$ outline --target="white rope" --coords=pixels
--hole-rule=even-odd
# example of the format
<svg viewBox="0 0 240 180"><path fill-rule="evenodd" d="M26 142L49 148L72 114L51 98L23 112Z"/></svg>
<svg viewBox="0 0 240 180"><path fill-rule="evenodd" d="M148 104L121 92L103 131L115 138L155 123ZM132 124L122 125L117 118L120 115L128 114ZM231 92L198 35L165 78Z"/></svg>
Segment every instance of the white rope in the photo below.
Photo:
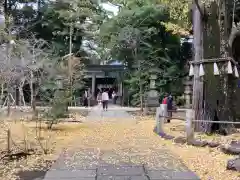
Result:
<svg viewBox="0 0 240 180"><path fill-rule="evenodd" d="M217 63L221 62L230 61L234 64L237 65L238 64L234 59L230 58L214 58L212 59L203 59L199 61L195 62L196 61L190 61L189 64L197 65L198 64L212 63L216 62Z"/></svg>
<svg viewBox="0 0 240 180"><path fill-rule="evenodd" d="M240 124L240 122L226 121L218 121L204 120L191 120L194 122L198 122L209 123L224 124ZM165 116L159 115L159 117L170 118L170 119L174 119L182 121L185 121L186 119L187 118L175 117Z"/></svg>
<svg viewBox="0 0 240 180"><path fill-rule="evenodd" d="M240 124L240 122L224 121L217 121L203 120L191 120L194 122L204 122L211 123L224 124Z"/></svg>

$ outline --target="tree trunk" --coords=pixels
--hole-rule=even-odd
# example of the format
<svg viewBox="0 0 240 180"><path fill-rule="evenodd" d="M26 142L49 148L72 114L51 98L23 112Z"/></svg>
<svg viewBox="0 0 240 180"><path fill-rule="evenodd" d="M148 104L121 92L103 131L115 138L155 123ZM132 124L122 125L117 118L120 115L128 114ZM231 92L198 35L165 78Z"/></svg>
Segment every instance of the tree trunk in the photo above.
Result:
<svg viewBox="0 0 240 180"><path fill-rule="evenodd" d="M141 61L142 60L138 59L137 52L138 54L137 49L136 47L134 50L134 58L136 62L137 60L138 65L137 63L138 73L139 79L138 77L139 89L139 93L140 107L142 113L143 111L143 91L142 87L141 74Z"/></svg>
<svg viewBox="0 0 240 180"><path fill-rule="evenodd" d="M231 12L230 10L232 6L232 1L224 0L220 0L219 5L220 15L219 19L220 25L220 40L221 38L220 45L220 53L222 58L225 58L230 57L229 51L230 53L230 51L228 42L231 31L231 24L232 26L231 19ZM226 65L223 70L225 72L221 77L221 83L223 94L224 96L220 102L219 107L218 116L219 120L226 121L233 121L233 116L231 112L233 107L232 108L233 103L231 102L232 90L233 90L231 86L232 82L232 75L230 75L226 74L226 69L227 63L226 61ZM227 134L229 133L230 127L232 127L232 125L224 124L220 124L220 128L222 132L222 133Z"/></svg>
<svg viewBox="0 0 240 180"><path fill-rule="evenodd" d="M211 1L213 2L209 2L209 4L205 4L205 12L208 16L207 20L203 23L204 28L203 35L203 55L204 59L210 59L219 58L220 56L220 33L219 22L217 18L219 9L218 5L216 1ZM204 69L206 74L204 80L204 120L216 120L216 111L218 107L217 102L222 96L221 87L219 81L219 75L214 75L213 68L214 65L211 63L207 63L209 64L205 64ZM213 123L203 122L202 127L203 125L203 130L204 132L209 133L213 132ZM220 67L219 65L218 63L218 67Z"/></svg>
<svg viewBox="0 0 240 180"><path fill-rule="evenodd" d="M34 92L33 87L33 73L31 69L30 74L30 101L32 109L33 107L33 99L34 93L33 90Z"/></svg>
<svg viewBox="0 0 240 180"><path fill-rule="evenodd" d="M73 85L72 82L72 44L73 46L72 41L73 30L73 26L71 23L70 28L69 37L70 35L69 42L69 56L70 54L68 62L69 76L69 85L70 97L71 101L70 102L70 106L72 106L72 98L73 94L72 90L73 92L72 85Z"/></svg>
<svg viewBox="0 0 240 180"><path fill-rule="evenodd" d="M10 16L8 4L8 0L5 0L4 3L4 10L5 26L5 31L8 37L10 35L9 30L10 20ZM7 85L7 114L9 117L10 113L10 105L11 107L10 100L10 80L8 80ZM6 57L8 58L6 58L8 70L10 71L10 61L11 55L10 44L11 43L7 42L6 47ZM11 79L10 77L9 79ZM8 38L9 40L9 37Z"/></svg>
<svg viewBox="0 0 240 180"><path fill-rule="evenodd" d="M1 97L0 95L1 101L1 105L5 102L3 101L4 95L4 83L2 83L1 86Z"/></svg>
<svg viewBox="0 0 240 180"><path fill-rule="evenodd" d="M19 93L20 97L19 100L20 98L19 104L20 106L24 105L22 106L26 106L24 95L23 91L23 87L25 82L25 80L21 82L20 81L19 89Z"/></svg>
<svg viewBox="0 0 240 180"><path fill-rule="evenodd" d="M143 90L142 85L143 87L141 77L141 62L142 61L138 60L139 66L138 64L139 78L139 89L140 103L141 112L143 112Z"/></svg>
<svg viewBox="0 0 240 180"><path fill-rule="evenodd" d="M32 118L34 121L37 117L38 116L36 108L36 88L34 86L34 81L33 83L34 76L32 70L31 71L31 77L30 82L31 96L31 105L33 114Z"/></svg>
<svg viewBox="0 0 240 180"><path fill-rule="evenodd" d="M193 90L193 103L194 115L194 119L198 120L202 120L203 118L203 109L202 105L203 101L203 82L200 76L199 75L199 65L195 65L194 68ZM196 4L194 4L193 15L193 22L194 42L194 62L198 62L203 59L203 54L202 35L203 31L202 30L202 19L201 14ZM197 122L195 124L195 129L196 131L200 131L201 129L201 123Z"/></svg>
<svg viewBox="0 0 240 180"><path fill-rule="evenodd" d="M34 82L33 81L34 77L32 69L31 71L30 84L31 98L31 106L35 117L36 111L36 89L34 87Z"/></svg>
<svg viewBox="0 0 240 180"><path fill-rule="evenodd" d="M10 98L10 94L8 91L7 100L7 116L9 117L11 113L11 107Z"/></svg>

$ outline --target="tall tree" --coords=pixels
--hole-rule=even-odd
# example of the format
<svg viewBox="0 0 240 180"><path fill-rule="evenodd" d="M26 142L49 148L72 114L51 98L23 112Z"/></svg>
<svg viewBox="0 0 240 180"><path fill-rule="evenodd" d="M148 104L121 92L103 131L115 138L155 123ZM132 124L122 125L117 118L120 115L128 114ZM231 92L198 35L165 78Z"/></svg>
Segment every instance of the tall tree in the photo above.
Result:
<svg viewBox="0 0 240 180"><path fill-rule="evenodd" d="M172 34L172 31L168 31L165 24L171 20L168 12L168 8L160 5L156 6L147 1L143 1L139 2L131 1L124 7L122 9L118 15L107 22L103 24L100 32L102 43L106 45L106 48L111 49L112 57L125 61L128 65L129 71L129 76L127 82L132 85L128 87L132 95L132 104L139 104L142 96L144 92L148 91L149 72L151 68L159 68L159 72L158 76L160 80L157 84L158 89L168 90L167 88L171 82L176 82L178 78L183 75L183 71L180 70L184 63L180 58L180 36ZM142 79L141 84L138 78ZM143 93L140 92L142 88Z"/></svg>
<svg viewBox="0 0 240 180"><path fill-rule="evenodd" d="M187 33L187 31L191 30L191 23L189 17L189 7L191 4L192 3L188 0L174 0L176 1L168 0L144 0L146 1L138 0L127 0L129 1L123 0L111 0L109 1L115 4L121 5L124 7L131 8L131 7L136 5L140 6L148 4L151 4L164 6L168 9L171 21L166 23L167 24L167 28L174 31L176 33L181 32L185 34Z"/></svg>
<svg viewBox="0 0 240 180"><path fill-rule="evenodd" d="M80 81L83 79L78 76L82 75L81 73L77 74L75 73L77 70L82 71L82 63L87 62L83 60L89 60L88 55L81 47L83 40L86 40L94 38L94 34L102 21L104 14L97 1L85 0L75 0L70 2L66 0L55 1L39 0L12 0L4 2L5 21L8 26L5 30L18 39L29 39L33 38L37 40L41 39L45 40L47 45L41 48L45 50L48 49L53 49L52 54L51 62L47 62L53 67L61 60L66 59L65 56L71 52L73 56L82 58L71 58L72 60L72 71L73 76L72 81ZM75 89L75 84L79 87L79 83L75 82L72 87ZM5 40L9 40L9 36L5 38L2 38L4 44ZM64 65L66 68L67 66L66 60ZM34 42L29 42L33 44L34 46Z"/></svg>
<svg viewBox="0 0 240 180"><path fill-rule="evenodd" d="M194 78L195 85L193 91L195 98L193 106L195 111L195 118L198 119L216 120L217 119L225 121L226 120L230 121L234 120L234 115L235 113L233 108L234 104L233 97L235 90L233 85L234 81L234 76L226 74L227 58L231 56L229 46L229 38L231 31L232 27L232 23L237 21L237 18L232 19L232 15L236 12L233 11L233 1L227 1L223 0L217 1L205 1L205 5L199 1L195 0L196 6L198 10L198 18L200 14L202 19L194 21L194 25L196 24L200 26L195 29L194 38L196 42L200 45L195 52L195 56L197 61L202 60L198 56L203 54L203 59L215 59L219 64L220 70L221 71L220 76L215 76L212 71L213 64L204 64L205 76L203 77L204 81L202 83L200 79ZM196 130L202 130L202 124L204 127L204 131L209 131L212 124L210 123L197 123ZM223 134L227 134L230 126L226 124L222 124L220 130ZM218 58L225 58L226 62L222 63L218 61ZM237 13L237 3L235 7ZM200 34L204 35L200 39ZM196 20L196 16L192 18ZM196 12L196 7L193 11ZM199 42L202 40L203 44ZM201 32L198 30L202 29ZM197 71L194 72L197 74Z"/></svg>
<svg viewBox="0 0 240 180"><path fill-rule="evenodd" d="M72 29L72 51L75 55L80 56L81 52L80 48L82 43L83 37L90 36L92 31L96 30L96 23L99 23L100 19L101 11L98 4L91 1L87 0L82 1L76 0L70 2L65 0L55 2L51 2L44 7L43 6L44 12L43 17L41 22L35 28L35 32L37 33L37 37L42 38L53 43L56 51L59 55L63 56L69 53L69 46L70 26Z"/></svg>

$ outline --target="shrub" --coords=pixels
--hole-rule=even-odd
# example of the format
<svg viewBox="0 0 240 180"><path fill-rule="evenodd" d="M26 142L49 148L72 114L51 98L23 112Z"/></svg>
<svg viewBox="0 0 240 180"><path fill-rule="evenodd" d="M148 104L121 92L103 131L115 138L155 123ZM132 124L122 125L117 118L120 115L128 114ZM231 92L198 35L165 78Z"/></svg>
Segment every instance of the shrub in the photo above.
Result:
<svg viewBox="0 0 240 180"><path fill-rule="evenodd" d="M69 97L68 92L61 90L57 90L54 94L54 96L52 100L51 101L51 107L45 114L46 119L47 117L48 122L47 122L49 130L50 129L51 129L53 125L58 123L60 118L66 118L68 115L68 104L71 98Z"/></svg>

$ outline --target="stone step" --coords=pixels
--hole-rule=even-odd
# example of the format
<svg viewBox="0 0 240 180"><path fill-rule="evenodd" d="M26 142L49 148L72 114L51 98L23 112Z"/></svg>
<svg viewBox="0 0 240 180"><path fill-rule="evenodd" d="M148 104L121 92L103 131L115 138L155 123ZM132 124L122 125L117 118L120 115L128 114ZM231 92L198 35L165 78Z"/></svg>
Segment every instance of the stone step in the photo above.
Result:
<svg viewBox="0 0 240 180"><path fill-rule="evenodd" d="M96 180L148 180L150 179L146 176L97 176Z"/></svg>
<svg viewBox="0 0 240 180"><path fill-rule="evenodd" d="M169 170L148 170L146 173L150 180L200 180L200 178L194 173L190 171L182 171L184 172Z"/></svg>
<svg viewBox="0 0 240 180"><path fill-rule="evenodd" d="M52 170L48 171L46 175L44 180L68 180L72 179L85 180L95 180L96 178L96 169L79 169L77 170Z"/></svg>
<svg viewBox="0 0 240 180"><path fill-rule="evenodd" d="M144 167L142 166L102 166L97 168L97 176L144 176L145 174Z"/></svg>
<svg viewBox="0 0 240 180"><path fill-rule="evenodd" d="M174 171L168 170L148 170L143 167L145 166L116 166L111 165L107 166L99 166L98 168L94 169L89 169L67 170L52 170L48 171L46 175L44 180L200 180L195 173L189 171L185 172Z"/></svg>

